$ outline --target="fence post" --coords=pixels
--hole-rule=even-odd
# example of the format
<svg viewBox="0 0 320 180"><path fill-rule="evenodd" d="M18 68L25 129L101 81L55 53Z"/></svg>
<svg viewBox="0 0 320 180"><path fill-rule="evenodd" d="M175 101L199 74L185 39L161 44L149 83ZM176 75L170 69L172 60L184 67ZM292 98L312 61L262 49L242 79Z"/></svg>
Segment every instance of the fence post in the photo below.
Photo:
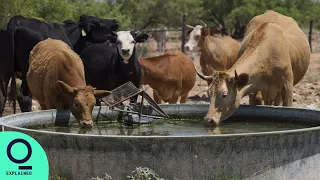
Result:
<svg viewBox="0 0 320 180"><path fill-rule="evenodd" d="M184 48L185 41L186 31L186 25L187 17L187 13L184 13L183 16L182 31L182 37L181 42L182 42L181 46L181 50L184 54L185 53Z"/></svg>
<svg viewBox="0 0 320 180"><path fill-rule="evenodd" d="M311 52L312 52L312 31L313 21L311 18L310 22L309 33L309 44Z"/></svg>

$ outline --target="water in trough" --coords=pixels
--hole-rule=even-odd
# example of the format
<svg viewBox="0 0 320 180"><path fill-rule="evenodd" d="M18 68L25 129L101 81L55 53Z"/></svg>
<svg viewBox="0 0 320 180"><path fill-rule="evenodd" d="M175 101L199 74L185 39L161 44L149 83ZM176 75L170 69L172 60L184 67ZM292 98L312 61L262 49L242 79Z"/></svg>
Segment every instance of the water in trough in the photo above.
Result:
<svg viewBox="0 0 320 180"><path fill-rule="evenodd" d="M47 131L81 134L110 135L129 136L188 136L199 135L222 134L254 133L259 132L280 131L298 129L312 127L316 124L304 123L300 122L276 121L262 119L254 120L247 120L243 118L234 118L230 120L224 122L218 127L205 127L201 117L194 117L191 119L165 119L155 120L155 122L151 124L136 125L130 126L114 121L100 121L94 124L93 128L89 129L81 129L77 123L74 123L67 127L59 127L51 125L40 125L27 128L42 130Z"/></svg>

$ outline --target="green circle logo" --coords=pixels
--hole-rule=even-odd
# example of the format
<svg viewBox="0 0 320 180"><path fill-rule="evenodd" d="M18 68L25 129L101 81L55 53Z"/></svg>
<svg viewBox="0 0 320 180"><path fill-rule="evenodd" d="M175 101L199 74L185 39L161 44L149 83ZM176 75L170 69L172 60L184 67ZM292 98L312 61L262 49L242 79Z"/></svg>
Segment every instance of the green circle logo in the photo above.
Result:
<svg viewBox="0 0 320 180"><path fill-rule="evenodd" d="M44 180L48 179L49 171L48 162L46 154L41 146L36 140L29 136L19 132L8 131L4 132L0 132L0 168L0 179L9 180L31 180L35 179Z"/></svg>

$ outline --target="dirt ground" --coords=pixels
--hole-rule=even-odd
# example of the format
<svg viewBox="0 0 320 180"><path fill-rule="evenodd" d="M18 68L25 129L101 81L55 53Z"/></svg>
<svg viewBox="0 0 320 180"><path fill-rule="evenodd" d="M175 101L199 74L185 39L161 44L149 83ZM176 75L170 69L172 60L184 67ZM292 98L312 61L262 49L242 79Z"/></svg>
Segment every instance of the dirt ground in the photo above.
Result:
<svg viewBox="0 0 320 180"><path fill-rule="evenodd" d="M294 91L293 98L294 96L293 105L295 107L299 107L313 109L320 108L320 79L318 78L320 74L320 33L313 36L313 40L312 48L314 53L312 53L309 68L303 79L296 85L294 87ZM209 103L206 91L207 91L207 83L198 77L196 83L193 89L190 91L189 96L187 103ZM158 55L156 42L151 38L146 44L143 48L144 53L141 57L149 57ZM181 44L177 37L172 39L174 40L166 44L166 49L167 51L180 49ZM194 63L200 71L199 59L198 61L199 53L194 53L192 54L188 53L188 56L194 59ZM13 114L12 106L7 103L5 108L4 115ZM146 91L152 98L152 89L146 85ZM248 104L248 98L246 97L242 99L242 104ZM20 112L20 110L17 103L17 112ZM180 36L179 35L174 36Z"/></svg>

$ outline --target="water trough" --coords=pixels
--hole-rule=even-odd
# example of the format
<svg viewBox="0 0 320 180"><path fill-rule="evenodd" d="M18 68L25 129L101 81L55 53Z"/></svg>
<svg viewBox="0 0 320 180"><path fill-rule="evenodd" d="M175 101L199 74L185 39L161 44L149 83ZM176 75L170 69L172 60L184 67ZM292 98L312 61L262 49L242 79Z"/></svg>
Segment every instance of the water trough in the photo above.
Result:
<svg viewBox="0 0 320 180"><path fill-rule="evenodd" d="M90 179L98 176L102 177L106 172L114 179L125 179L128 174L137 167L148 167L154 170L162 177L167 179L184 180L193 179L197 180L208 179L318 179L320 166L320 127L314 127L292 130L252 133L230 134L197 135L187 136L129 136L77 134L28 129L22 127L44 124L54 124L56 119L67 118L74 119L68 111L48 110L44 111L11 115L0 118L1 131L15 130L25 133L33 137L42 145L48 156L51 173L58 172L69 179ZM275 120L284 120L290 122L300 122L314 124L320 124L320 111L294 108L241 105L238 111L234 114L233 118L244 117L252 119L267 118ZM204 115L208 108L208 104L161 105L162 109L169 115L189 116L194 115ZM106 107L102 107L101 112L108 117L117 117L117 112L111 111ZM93 117L98 115L98 106L93 110Z"/></svg>

